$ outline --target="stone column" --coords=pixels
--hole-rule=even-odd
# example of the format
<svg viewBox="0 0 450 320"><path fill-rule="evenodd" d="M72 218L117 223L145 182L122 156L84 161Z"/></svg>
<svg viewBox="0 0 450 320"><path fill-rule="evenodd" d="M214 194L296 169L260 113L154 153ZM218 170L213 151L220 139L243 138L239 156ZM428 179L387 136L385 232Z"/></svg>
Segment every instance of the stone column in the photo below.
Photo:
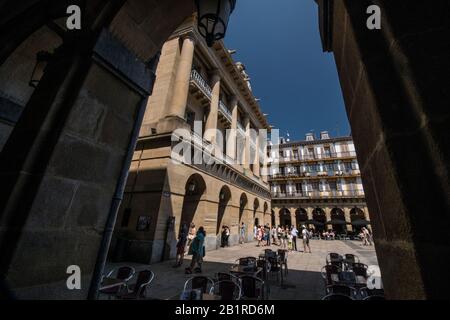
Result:
<svg viewBox="0 0 450 320"><path fill-rule="evenodd" d="M364 216L367 221L370 221L370 218L367 206L364 206L362 210L364 211ZM369 224L368 228L372 233L372 226L370 225Z"/></svg>
<svg viewBox="0 0 450 320"><path fill-rule="evenodd" d="M346 228L347 226L347 231L353 232L353 228L351 224L351 220L350 211L351 209L347 207L344 207L344 212L345 220L347 223Z"/></svg>
<svg viewBox="0 0 450 320"><path fill-rule="evenodd" d="M102 46L94 47L90 33L85 33L60 47L62 55L56 54L47 66L45 72L10 136L0 155L0 223L2 230L0 237L1 256L0 263L0 272L17 297L52 299L60 297L63 290L58 289L56 283L66 283L65 272L49 272L49 270L66 270L67 266L75 263L83 270L82 289L63 293L66 299L85 299L88 293L89 281L94 273L101 274L107 253L106 246L100 246L109 242L123 190L117 181L126 176L145 109L147 96L151 94L153 76L136 56L105 31L97 40ZM107 55L102 49L104 45L113 48ZM93 51L103 59L92 59ZM92 288L96 288L99 283L93 280ZM137 71L126 75L125 70ZM129 61L129 65L124 66L122 61ZM85 27L90 30L88 18ZM103 15L101 7L98 14Z"/></svg>
<svg viewBox="0 0 450 320"><path fill-rule="evenodd" d="M250 167L251 150L250 137L250 120L248 116L246 116L244 120L245 135L245 139L244 154L243 165L244 169L249 169Z"/></svg>
<svg viewBox="0 0 450 320"><path fill-rule="evenodd" d="M278 227L280 224L280 208L273 208L275 217L275 225Z"/></svg>
<svg viewBox="0 0 450 320"><path fill-rule="evenodd" d="M263 162L262 160L263 165L263 169L262 174L263 172L262 178L265 183L268 183L269 168L268 167L267 145L267 141L264 141L263 153Z"/></svg>
<svg viewBox="0 0 450 320"><path fill-rule="evenodd" d="M231 129L229 132L227 139L227 154L230 158L235 159L237 159L236 152L236 143L237 133L238 111L238 101L236 96L232 96L230 99L229 104L231 108L232 112L232 118Z"/></svg>
<svg viewBox="0 0 450 320"><path fill-rule="evenodd" d="M216 140L217 136L216 135L218 116L218 111L220 99L220 77L219 73L217 69L216 69L211 72L211 86L212 90L210 108L205 127L205 131L204 138L208 141L215 145L217 141Z"/></svg>
<svg viewBox="0 0 450 320"><path fill-rule="evenodd" d="M260 177L260 158L259 154L260 144L259 137L258 133L256 137L255 148L255 155L254 160L253 173L258 177Z"/></svg>
<svg viewBox="0 0 450 320"><path fill-rule="evenodd" d="M328 223L331 219L331 209L327 207L328 208L324 208L326 219L326 223ZM333 226L329 224L326 224L326 229L328 229Z"/></svg>
<svg viewBox="0 0 450 320"><path fill-rule="evenodd" d="M195 47L195 40L193 35L189 35L184 36L176 76L174 83L172 100L169 106L165 119L158 124L157 129L158 132L169 132L180 127L188 127L184 119L185 117L186 108L189 91L189 86Z"/></svg>
<svg viewBox="0 0 450 320"><path fill-rule="evenodd" d="M450 245L447 232L429 232L436 229L436 220L442 226L450 226L450 213L449 184L450 161L448 120L450 115L448 105L448 92L441 89L443 83L448 83L448 68L442 68L448 61L448 50L444 49L442 39L449 38L448 22L442 10L448 7L448 1L438 0L424 12L423 4L419 1L409 1L407 16L400 1L381 0L376 2L382 9L382 30L373 30L363 27L368 17L364 13L373 2L369 0L353 1L334 1L332 27L321 30L332 30L332 41L325 45L325 49L333 50L362 176L367 204L369 208L379 264L381 269L386 299L449 299L450 272L442 272L442 261L450 256ZM407 21L420 21L420 27ZM329 38L327 34L323 34L324 43ZM328 3L321 0L321 5Z"/></svg>
<svg viewBox="0 0 450 320"><path fill-rule="evenodd" d="M296 209L298 208L292 207L294 208L290 208L291 218L291 225L297 227L296 214Z"/></svg>

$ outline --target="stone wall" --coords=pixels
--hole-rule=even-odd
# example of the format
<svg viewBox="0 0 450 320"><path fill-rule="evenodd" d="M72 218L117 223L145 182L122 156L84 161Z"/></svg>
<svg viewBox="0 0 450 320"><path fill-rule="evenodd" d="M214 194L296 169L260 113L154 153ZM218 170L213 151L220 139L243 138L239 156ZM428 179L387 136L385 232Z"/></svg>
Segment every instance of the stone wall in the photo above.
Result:
<svg viewBox="0 0 450 320"><path fill-rule="evenodd" d="M377 251L387 298L398 299L449 298L449 293L446 288L450 280L448 273L442 272L442 262L450 258L450 243L445 230L450 228L449 137L448 122L450 118L448 104L449 96L448 89L449 51L448 40L450 33L448 18L450 7L448 1L433 1L432 5L426 1L367 1L337 0L333 2L331 35L322 37L331 40L331 46L336 62L362 175L366 198L371 215ZM366 26L366 8L373 3L379 5L382 12L382 30L369 30Z"/></svg>

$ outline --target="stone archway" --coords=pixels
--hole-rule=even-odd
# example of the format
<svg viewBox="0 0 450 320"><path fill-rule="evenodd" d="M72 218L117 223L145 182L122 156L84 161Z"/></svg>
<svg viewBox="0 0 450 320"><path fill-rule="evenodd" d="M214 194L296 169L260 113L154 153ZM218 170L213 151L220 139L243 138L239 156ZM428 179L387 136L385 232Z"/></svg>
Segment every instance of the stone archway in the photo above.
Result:
<svg viewBox="0 0 450 320"><path fill-rule="evenodd" d="M366 24L366 9L374 1L363 0L359 1L317 1L320 6L320 28L324 51L333 51L356 147L362 170L364 186L373 220L375 241L379 241L379 256L388 298L418 298L449 297L449 291L440 283L448 283L449 275L438 275L441 267L441 258L430 255L428 245L447 243L445 234L423 234L423 230L432 229L437 218L447 225L450 219L441 212L449 212L448 191L448 127L442 119L448 119L447 94L437 83L445 83L448 76L445 68L440 68L440 62L447 62L448 52L442 49L442 41L429 41L448 38L446 0L435 0L424 17L422 3L410 1L408 14L405 18L403 4L385 0L377 1L383 10L383 22L393 32L380 32L357 27ZM18 125L25 130L13 132L11 141L0 163L2 174L11 178L4 186L0 201L0 212L13 216L20 231L1 241L7 255L2 256L1 270L20 270L12 280L14 287L26 287L37 283L24 283L20 276L27 273L25 266L33 265L35 274L44 276L49 268L32 257L17 259L16 248L27 247L27 237L37 237L29 240L58 243L65 242L67 246L52 246L52 253L74 252L73 260L82 257L72 249L82 231L92 229L92 225L83 227L74 226L74 234L49 231L38 236L24 227L28 221L44 221L41 216L30 208L53 198L63 200L72 196L75 202L90 199L103 199L102 209L95 213L95 218L104 221L109 209L103 204L113 198L115 184L120 180L123 155L128 141L119 145L121 156L94 144L89 145L76 137L85 132L74 124L78 114L85 114L82 109L75 111L76 94L86 89L84 79L91 75L90 80L99 82L98 89L106 89L110 84L108 74L89 69L91 58L76 52L65 57L70 63L51 63L46 78L37 89L34 101L28 103L25 112L27 120ZM96 21L100 29L113 22L110 29L115 37L144 62L149 61L176 27L193 11L193 1L128 0L122 8L122 1L112 2L118 5L106 6L109 1L88 1L87 21L92 23L95 17L108 17L103 21ZM52 13L41 10L43 5L65 7L78 1L40 1L24 0L22 1L5 1L1 23L15 31L13 35L1 33L0 63L10 56L11 52L33 32L45 24ZM408 267L408 273L403 286L398 286L396 279L397 271L389 267L394 262ZM88 258L83 254L88 274L97 251L92 250ZM388 240L394 238L407 243L406 249L400 248ZM100 233L89 235L89 243L101 243ZM79 43L72 43L71 48L83 47L93 42L80 39ZM92 130L98 122L83 122L84 130ZM110 111L110 100L98 90L101 100L107 101L105 110ZM407 19L421 21L421 30L412 24L404 23ZM37 179L28 182L20 176L22 171ZM102 128L106 136L120 130ZM61 179L57 181L48 168L55 169ZM68 181L74 181L81 186L76 192ZM91 167L97 176L83 176ZM104 168L95 163L102 163L107 158L110 164ZM128 91L121 86L115 93L121 95ZM47 154L35 158L38 150L46 150ZM46 114L59 115L54 123ZM137 108L130 108L129 114L138 114ZM414 163L404 162L411 158L418 159ZM62 278L51 278L50 282L60 281ZM383 227L384 223L390 224L388 230ZM78 296L83 297L85 291L80 291ZM62 267L56 261L53 267ZM60 100L59 106L52 96ZM72 124L70 130L63 125ZM404 199L401 203L391 199ZM130 128L122 132L132 133ZM419 171L416 162L422 164ZM429 197L436 199L430 204ZM410 226L405 233L404 225ZM402 215L391 215L399 211ZM42 134L43 126L47 132Z"/></svg>
<svg viewBox="0 0 450 320"><path fill-rule="evenodd" d="M368 220L366 224L365 214L364 212L361 208L355 207L350 210L350 218L353 230L354 230L355 234L359 233L362 227L370 227L370 222L369 224Z"/></svg>
<svg viewBox="0 0 450 320"><path fill-rule="evenodd" d="M325 228L326 220L326 216L325 211L321 208L314 208L312 212L313 220L315 224L314 225L315 230L319 232L321 232L326 229Z"/></svg>
<svg viewBox="0 0 450 320"><path fill-rule="evenodd" d="M193 174L187 181L185 187L185 193L182 207L182 211L180 219L180 231L183 224L189 225L192 223L194 223L197 229L202 223L202 222L197 214L201 198L206 191L206 185L204 180L202 176L198 174Z"/></svg>
<svg viewBox="0 0 450 320"><path fill-rule="evenodd" d="M284 207L280 210L279 217L280 215L280 226L284 228L285 227L291 228L290 227L292 224L291 214L290 210Z"/></svg>
<svg viewBox="0 0 450 320"><path fill-rule="evenodd" d="M255 198L253 205L253 226L257 226L261 225L264 221L263 220L258 212L260 206L258 198Z"/></svg>
<svg viewBox="0 0 450 320"><path fill-rule="evenodd" d="M246 216L248 203L248 198L246 194L247 193L242 193L240 197L239 204L239 229L241 233L242 224L243 225L245 226L245 230L244 241L247 242L248 240L248 236L250 232L251 228L249 224L248 220Z"/></svg>
<svg viewBox="0 0 450 320"><path fill-rule="evenodd" d="M331 217L331 221L329 221L328 225L331 226L337 235L344 234L346 234L347 229L346 228L346 224L344 211L342 209L338 208L333 208L331 211L330 215Z"/></svg>
<svg viewBox="0 0 450 320"><path fill-rule="evenodd" d="M221 189L219 193L218 209L217 222L217 229L216 227L217 242L219 247L221 243L221 237L222 227L227 225L231 233L231 226L230 223L232 222L224 217L227 215L227 211L230 211L229 204L231 201L231 192L229 187L225 185ZM232 212L228 212L229 216Z"/></svg>
<svg viewBox="0 0 450 320"><path fill-rule="evenodd" d="M308 219L308 217L306 209L302 208L297 208L295 213L296 217L296 222L297 226L296 226L298 230L301 230L301 226L304 225L305 225L305 223Z"/></svg>

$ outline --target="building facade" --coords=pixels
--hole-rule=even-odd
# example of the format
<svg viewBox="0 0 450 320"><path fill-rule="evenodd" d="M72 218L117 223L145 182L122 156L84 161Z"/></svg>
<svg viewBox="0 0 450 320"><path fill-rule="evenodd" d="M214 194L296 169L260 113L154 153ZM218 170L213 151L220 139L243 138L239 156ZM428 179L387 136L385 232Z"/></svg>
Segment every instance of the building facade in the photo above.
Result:
<svg viewBox="0 0 450 320"><path fill-rule="evenodd" d="M270 182L272 197L272 223L279 225L308 225L318 231L332 229L339 234L355 232L364 225L370 226L369 212L366 205L359 166L356 157L354 145L351 137L343 137L331 138L327 132L323 131L320 135L320 139L316 139L312 133L307 134L305 140L292 142L281 139L279 146L269 146Z"/></svg>
<svg viewBox="0 0 450 320"><path fill-rule="evenodd" d="M221 227L225 225L231 229L230 246L239 243L240 227L244 222L246 229L246 241L252 240L254 224L270 223L270 193L267 176L261 174L266 165L265 156L267 152L264 141L251 135L254 130L269 129L269 125L253 94L243 64L234 62L230 51L220 41L210 48L195 28L195 18L190 18L178 28L163 46L159 60L153 93L150 97L130 171L123 201L119 213L110 254L111 259L145 262L154 262L174 257L176 241L182 225L193 222L197 228L203 226L206 231L206 250L212 250L220 246ZM174 151L182 144L189 144L180 154Z"/></svg>

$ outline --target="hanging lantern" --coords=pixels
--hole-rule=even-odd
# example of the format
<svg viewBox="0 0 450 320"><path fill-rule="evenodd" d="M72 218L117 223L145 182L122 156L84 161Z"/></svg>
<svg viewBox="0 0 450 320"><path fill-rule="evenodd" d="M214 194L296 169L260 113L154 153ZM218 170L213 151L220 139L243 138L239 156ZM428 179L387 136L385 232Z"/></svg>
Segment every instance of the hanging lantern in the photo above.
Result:
<svg viewBox="0 0 450 320"><path fill-rule="evenodd" d="M228 24L229 18L235 7L236 0L196 0L198 16L198 29L200 33L205 39L210 48L214 43L214 42L224 38L225 36Z"/></svg>
<svg viewBox="0 0 450 320"><path fill-rule="evenodd" d="M194 193L196 190L196 183L193 181L191 181L188 185L188 190L190 193Z"/></svg>
<svg viewBox="0 0 450 320"><path fill-rule="evenodd" d="M31 77L29 82L29 86L35 88L38 86L39 82L42 77L44 73L45 68L50 60L52 55L49 52L45 51L39 51L36 55L36 62L32 72Z"/></svg>

